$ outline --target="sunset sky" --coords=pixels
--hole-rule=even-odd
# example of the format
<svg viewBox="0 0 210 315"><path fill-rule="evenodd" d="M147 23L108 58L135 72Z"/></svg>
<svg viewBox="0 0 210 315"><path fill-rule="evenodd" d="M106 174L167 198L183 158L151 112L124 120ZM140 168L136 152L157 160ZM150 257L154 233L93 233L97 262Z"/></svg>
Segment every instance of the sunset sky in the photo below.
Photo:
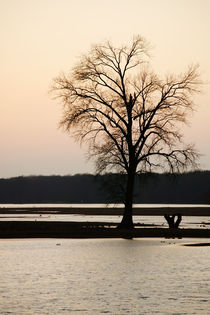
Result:
<svg viewBox="0 0 210 315"><path fill-rule="evenodd" d="M0 178L4 178L25 175L63 175L79 173L89 173L95 171L92 163L86 161L85 154L86 150L75 143L73 139L58 129L58 123L61 117L62 106L49 95L48 91L53 78L61 72L68 72L75 63L79 55L88 51L91 45L109 40L115 45L126 44L132 41L133 36L139 34L145 37L151 44L152 63L156 72L162 74L171 72L176 73L184 72L189 64L199 63L202 80L206 82L202 94L196 97L197 110L192 117L190 127L185 129L186 141L195 143L197 148L203 155L201 159L201 169L210 169L210 29L210 0L204 0L81 0L0 0L0 37L1 41L0 60Z"/></svg>

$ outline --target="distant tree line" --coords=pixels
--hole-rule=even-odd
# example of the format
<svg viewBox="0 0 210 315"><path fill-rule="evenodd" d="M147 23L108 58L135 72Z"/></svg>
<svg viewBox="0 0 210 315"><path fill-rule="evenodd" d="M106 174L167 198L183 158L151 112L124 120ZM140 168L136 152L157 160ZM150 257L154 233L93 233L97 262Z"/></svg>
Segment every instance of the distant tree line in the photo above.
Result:
<svg viewBox="0 0 210 315"><path fill-rule="evenodd" d="M87 174L79 174L71 176L38 176L18 177L6 179L0 179L0 203L115 203L122 202L122 193L124 182L124 175L116 174L95 175ZM200 171L181 174L167 174L149 173L136 176L134 195L134 203L173 203L206 204L210 203L210 171Z"/></svg>

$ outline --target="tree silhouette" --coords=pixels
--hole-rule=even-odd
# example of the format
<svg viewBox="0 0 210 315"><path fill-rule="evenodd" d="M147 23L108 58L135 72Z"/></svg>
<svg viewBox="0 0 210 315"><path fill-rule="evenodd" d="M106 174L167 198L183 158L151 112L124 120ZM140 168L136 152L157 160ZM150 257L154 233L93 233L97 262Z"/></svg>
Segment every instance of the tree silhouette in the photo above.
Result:
<svg viewBox="0 0 210 315"><path fill-rule="evenodd" d="M162 80L149 68L148 45L144 38L137 36L130 46L122 46L116 49L109 41L103 45L94 45L87 55L83 55L69 75L62 74L53 80L52 90L56 97L60 98L64 106L62 119L60 125L79 142L87 142L89 146L89 157L95 159L96 171L100 173L114 169L126 174L126 185L124 195L124 202L125 208L120 227L133 228L132 210L135 175L139 172L164 171L179 172L196 166L196 159L198 155L192 145L185 145L182 140L181 125L187 123L188 112L193 110L192 94L199 92L200 81L197 66L190 66L185 73L178 76L168 75Z"/></svg>

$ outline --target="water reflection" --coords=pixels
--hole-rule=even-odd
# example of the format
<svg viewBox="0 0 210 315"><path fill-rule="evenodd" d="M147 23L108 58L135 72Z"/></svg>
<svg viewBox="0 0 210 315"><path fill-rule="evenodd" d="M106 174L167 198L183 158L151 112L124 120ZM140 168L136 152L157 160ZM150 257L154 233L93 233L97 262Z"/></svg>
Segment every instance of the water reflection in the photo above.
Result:
<svg viewBox="0 0 210 315"><path fill-rule="evenodd" d="M179 246L184 242L199 242L195 240L175 240L153 239L119 240L101 240L38 239L34 240L5 240L0 242L0 261L1 275L0 290L1 294L0 307L2 315L7 314L25 315L32 314L79 314L83 315L104 314L167 314L208 314L210 305L208 300L210 291L209 287L210 275L209 261L210 257L210 247L189 247Z"/></svg>

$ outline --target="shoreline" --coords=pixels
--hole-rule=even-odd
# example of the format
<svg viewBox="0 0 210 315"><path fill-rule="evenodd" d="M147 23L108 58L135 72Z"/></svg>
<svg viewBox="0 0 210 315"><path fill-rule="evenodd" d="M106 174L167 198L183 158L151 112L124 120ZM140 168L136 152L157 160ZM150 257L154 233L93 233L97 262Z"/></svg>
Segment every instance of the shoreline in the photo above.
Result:
<svg viewBox="0 0 210 315"><path fill-rule="evenodd" d="M126 239L133 238L210 238L210 229L185 229L181 228L175 229L152 227L136 227L132 230L124 229L118 229L109 223L97 224L93 222L60 222L52 221L54 222L44 221L41 222L37 221L0 221L0 239L13 238L128 238Z"/></svg>
<svg viewBox="0 0 210 315"><path fill-rule="evenodd" d="M47 221L27 221L26 219L22 221L0 221L0 238L139 238L143 237L178 238L210 238L210 229L197 229L189 228L169 229L168 227L150 226L136 224L134 230L126 230L116 229L117 223L103 222ZM84 215L93 215L104 216L108 215L117 216L122 216L124 209L121 207L101 207L95 206L87 207L81 206L77 207L73 206L71 207L49 207L45 206L31 207L26 206L10 207L0 207L0 215L10 215L29 214L40 215L44 214L61 215L75 214ZM189 207L164 206L158 207L137 207L133 209L133 215L152 216L161 216L179 213L183 216L210 216L210 207L195 206Z"/></svg>
<svg viewBox="0 0 210 315"><path fill-rule="evenodd" d="M118 216L123 214L125 208L121 207L97 207L99 206L93 207L94 206L88 207L81 206L75 207L76 206L68 207L70 206L65 207L61 207L57 206L53 207L44 206L32 207L26 206L20 207L22 206L15 207L15 204L14 207L0 207L0 214L61 214L59 215L66 214L96 215L114 215ZM166 214L170 215L174 214L179 213L183 216L210 216L210 206L203 207L198 205L194 206L167 206L153 207L152 205L148 207L143 206L141 207L133 207L133 215L154 216L163 216Z"/></svg>

